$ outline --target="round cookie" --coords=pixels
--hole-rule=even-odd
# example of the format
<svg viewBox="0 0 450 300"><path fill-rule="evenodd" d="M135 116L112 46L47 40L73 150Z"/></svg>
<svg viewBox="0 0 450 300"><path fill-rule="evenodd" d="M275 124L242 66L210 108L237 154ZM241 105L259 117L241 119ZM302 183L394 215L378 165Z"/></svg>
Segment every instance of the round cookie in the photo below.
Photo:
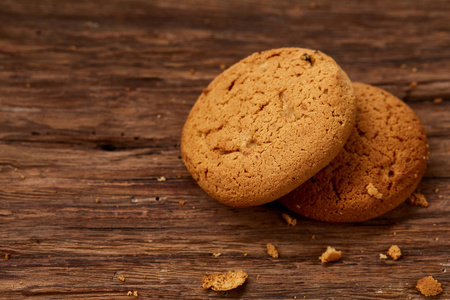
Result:
<svg viewBox="0 0 450 300"><path fill-rule="evenodd" d="M225 204L236 207L246 207L260 205L274 200L288 193L312 176L325 166L340 152L354 125L356 109L353 87L347 76L333 59L319 51L297 48L281 48L253 54L232 66L213 80L200 96L193 107L184 126L181 139L181 152L187 169L202 188L212 197Z"/></svg>
<svg viewBox="0 0 450 300"><path fill-rule="evenodd" d="M299 214L312 219L331 222L360 222L379 216L391 210L403 202L415 189L419 183L425 171L429 154L426 135L424 129L415 113L404 103L394 96L381 89L361 83L354 83L354 87L357 104L356 124L344 148L330 164L301 186L280 199L285 206Z"/></svg>

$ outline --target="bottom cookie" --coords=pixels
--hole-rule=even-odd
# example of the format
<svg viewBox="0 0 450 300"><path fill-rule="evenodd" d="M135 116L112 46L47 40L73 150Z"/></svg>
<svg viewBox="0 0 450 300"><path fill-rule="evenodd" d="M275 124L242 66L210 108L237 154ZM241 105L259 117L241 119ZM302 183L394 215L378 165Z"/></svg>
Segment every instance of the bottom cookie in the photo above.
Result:
<svg viewBox="0 0 450 300"><path fill-rule="evenodd" d="M317 220L331 222L360 222L377 217L393 209L403 202L417 187L425 171L429 154L425 131L416 114L402 101L384 90L368 85L360 83L354 83L355 94L357 99L357 120L351 135L344 148L330 164L298 188L280 199L281 203L291 210L306 217Z"/></svg>

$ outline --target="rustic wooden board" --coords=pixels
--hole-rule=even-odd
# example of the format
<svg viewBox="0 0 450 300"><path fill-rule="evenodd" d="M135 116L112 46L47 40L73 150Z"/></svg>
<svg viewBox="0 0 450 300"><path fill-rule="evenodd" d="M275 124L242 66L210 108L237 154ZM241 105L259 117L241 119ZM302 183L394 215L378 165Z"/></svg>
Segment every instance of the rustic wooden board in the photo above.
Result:
<svg viewBox="0 0 450 300"><path fill-rule="evenodd" d="M447 1L263 1L174 1L2 0L0 5L0 254L10 258L0 262L0 299L19 299L26 296L38 299L129 299L127 291L138 291L140 299L191 299L226 298L266 299L422 299L415 288L416 280L430 274L443 284L444 292L438 299L450 299L450 7ZM235 209L223 206L210 198L195 184L180 159L179 142L182 125L192 105L204 87L221 72L220 64L228 66L253 52L283 46L296 46L320 49L334 57L352 79L380 86L407 101L420 117L427 129L431 153L428 170L420 186L430 203L428 208L413 207L406 204L379 218L359 224L332 225L298 217L298 226L288 227L279 215L287 210L276 202L255 208ZM243 268L250 276L244 286L225 293L202 290L200 280L204 274ZM322 266L317 258L329 244L343 251L343 260ZM398 261L378 259L393 243L400 246L405 256ZM265 246L269 241L280 250L280 259L272 259L266 253ZM443 103L433 103L434 98L443 98ZM216 259L211 253L222 253ZM167 181L157 181L163 175Z"/></svg>

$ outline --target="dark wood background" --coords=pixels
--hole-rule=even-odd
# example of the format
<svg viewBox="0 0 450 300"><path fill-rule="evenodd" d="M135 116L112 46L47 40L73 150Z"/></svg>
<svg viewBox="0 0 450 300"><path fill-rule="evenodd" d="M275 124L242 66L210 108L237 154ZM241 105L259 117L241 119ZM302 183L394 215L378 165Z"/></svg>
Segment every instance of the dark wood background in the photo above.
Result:
<svg viewBox="0 0 450 300"><path fill-rule="evenodd" d="M1 0L0 5L0 252L0 299L20 299L27 296L39 299L129 299L127 291L137 291L142 299L198 299L221 298L270 299L422 299L414 287L418 279L430 274L442 283L445 292L437 299L450 299L450 6L448 1L411 0L407 1L256 1L183 1ZM284 46L306 47L321 50L335 58L352 79L385 88L407 102L421 118L428 134L431 154L428 169L419 189L431 203L427 209L404 204L386 215L364 223L336 225L318 222L299 217L297 226L289 228L279 215L286 210L277 202L249 209L235 209L223 206L209 197L199 188L186 170L180 158L179 142L182 127L189 110L204 87L226 67L254 52ZM202 290L200 281L204 274L243 269L250 275L244 286L226 293ZM323 266L317 258L329 244L343 252L343 260ZM399 245L404 255L399 261L378 259L393 244ZM281 252L279 260L267 256L265 245L270 242ZM216 259L211 253L222 253ZM163 175L167 181L157 181Z"/></svg>

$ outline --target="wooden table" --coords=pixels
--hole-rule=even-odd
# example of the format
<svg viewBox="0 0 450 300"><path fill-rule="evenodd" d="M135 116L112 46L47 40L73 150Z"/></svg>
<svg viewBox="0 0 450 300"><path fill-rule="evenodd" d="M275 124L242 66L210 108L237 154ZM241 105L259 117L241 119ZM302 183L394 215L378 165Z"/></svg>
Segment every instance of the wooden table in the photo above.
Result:
<svg viewBox="0 0 450 300"><path fill-rule="evenodd" d="M450 7L448 1L283 1L232 1L56 0L34 1L1 0L0 6L0 189L0 299L19 299L29 296L39 299L132 299L126 293L137 291L140 299L192 299L229 298L262 299L422 299L415 287L418 279L430 274L442 283L445 292L437 299L450 299ZM298 226L288 227L279 215L288 211L276 202L259 207L244 209L229 208L210 198L196 184L183 165L179 150L180 133L188 112L205 86L226 67L254 52L284 46L293 46L319 49L335 58L352 80L370 83L388 90L408 103L419 115L428 133L431 155L427 172L419 187L430 203L428 209L404 204L386 215L364 223L335 225L313 221L297 216ZM237 269L245 270L250 276L244 286L228 292L204 291L200 282L203 275ZM323 266L317 258L329 244L343 252L343 260ZM404 255L399 261L379 259L393 243L399 245ZM266 254L266 243L275 244L281 257L274 260Z"/></svg>

